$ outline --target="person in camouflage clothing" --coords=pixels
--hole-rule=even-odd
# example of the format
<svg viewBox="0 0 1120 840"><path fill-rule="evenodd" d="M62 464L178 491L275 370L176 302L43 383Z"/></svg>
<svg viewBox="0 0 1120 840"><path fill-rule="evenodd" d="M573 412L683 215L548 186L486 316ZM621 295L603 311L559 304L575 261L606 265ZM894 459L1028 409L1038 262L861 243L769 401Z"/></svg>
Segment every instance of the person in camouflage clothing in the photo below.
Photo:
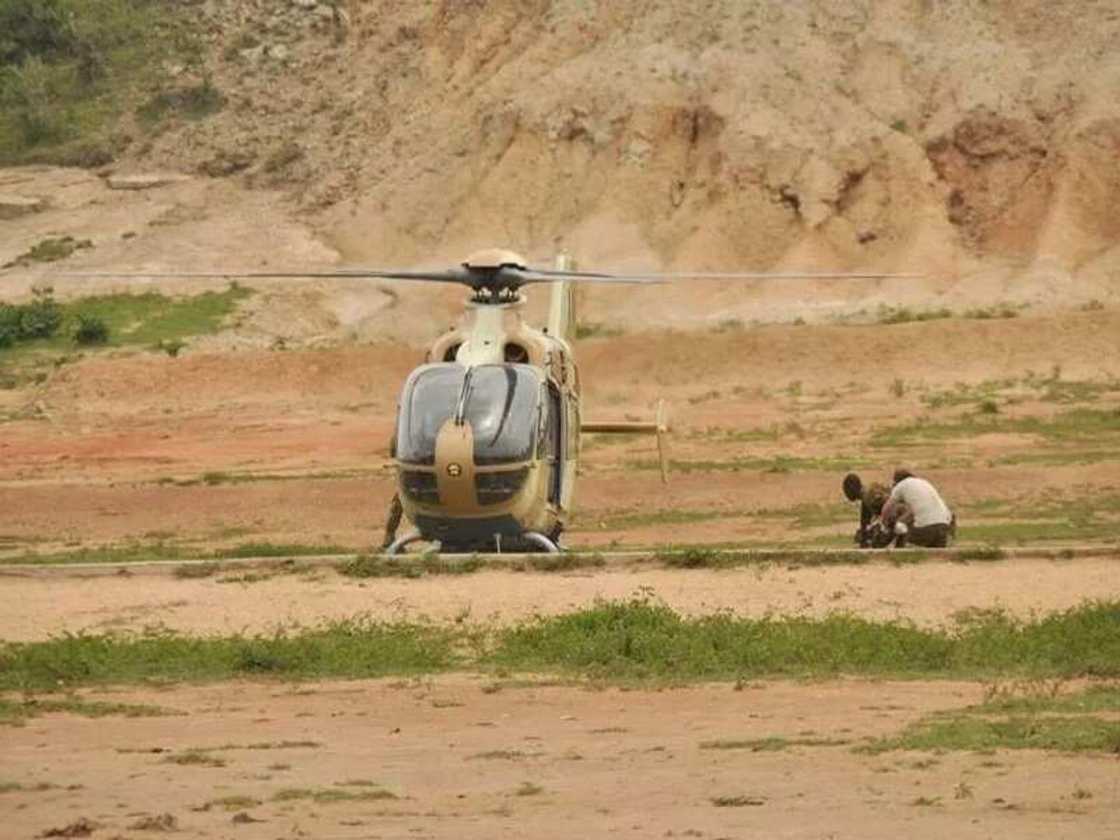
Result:
<svg viewBox="0 0 1120 840"><path fill-rule="evenodd" d="M861 548L883 548L890 543L890 535L885 533L879 526L877 521L890 495L890 491L884 484L873 482L865 487L857 474L849 473L844 479L842 484L845 497L852 502L860 501L860 525L854 539Z"/></svg>

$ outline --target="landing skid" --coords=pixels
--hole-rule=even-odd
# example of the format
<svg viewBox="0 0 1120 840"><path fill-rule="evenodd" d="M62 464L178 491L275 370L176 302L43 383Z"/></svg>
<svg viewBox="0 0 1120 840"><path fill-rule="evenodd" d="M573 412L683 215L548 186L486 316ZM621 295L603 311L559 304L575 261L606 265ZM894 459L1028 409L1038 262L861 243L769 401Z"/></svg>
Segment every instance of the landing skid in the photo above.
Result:
<svg viewBox="0 0 1120 840"><path fill-rule="evenodd" d="M386 555L393 556L398 555L406 547L412 543L423 540L419 532L413 531L397 539L386 548L384 552Z"/></svg>
<svg viewBox="0 0 1120 840"><path fill-rule="evenodd" d="M546 536L538 532L527 531L522 534L522 538L542 549L544 552L553 554L560 553L560 549L557 543L550 539Z"/></svg>
<svg viewBox="0 0 1120 840"><path fill-rule="evenodd" d="M527 544L537 550L546 553L555 554L562 553L558 542L538 532L530 531L524 531L513 543L519 542ZM419 532L413 531L397 539L386 548L384 553L389 556L396 556L402 553L407 546L424 539ZM471 547L463 547L444 544L440 544L440 550L446 553L458 553L463 550L470 551ZM486 546L484 550L502 553L503 549L502 542L499 538L492 546ZM508 548L517 553L521 546L507 544Z"/></svg>

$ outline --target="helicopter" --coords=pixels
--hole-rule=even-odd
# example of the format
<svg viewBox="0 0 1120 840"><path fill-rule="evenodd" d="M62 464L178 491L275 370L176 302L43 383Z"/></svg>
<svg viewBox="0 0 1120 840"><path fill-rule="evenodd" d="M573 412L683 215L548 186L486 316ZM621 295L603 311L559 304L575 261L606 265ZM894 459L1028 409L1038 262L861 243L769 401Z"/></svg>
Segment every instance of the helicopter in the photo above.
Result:
<svg viewBox="0 0 1120 840"><path fill-rule="evenodd" d="M558 255L554 268L533 268L516 252L495 248L474 252L454 268L434 271L391 270L340 267L322 271L172 272L135 274L84 272L74 276L129 276L195 278L277 278L344 277L462 284L471 290L459 323L436 338L427 351L424 362L410 373L401 389L390 453L398 485L394 503L414 527L383 549L394 556L415 542L437 543L441 552L561 551L560 540L573 510L582 433L656 435L662 482L668 482L666 435L670 429L664 402L659 402L652 422L584 422L580 376L573 352L576 319L573 283L661 283L684 279L727 279L874 278L909 276L874 273L666 273L620 274L578 271L569 255ZM524 286L551 285L547 322L538 328L526 323Z"/></svg>

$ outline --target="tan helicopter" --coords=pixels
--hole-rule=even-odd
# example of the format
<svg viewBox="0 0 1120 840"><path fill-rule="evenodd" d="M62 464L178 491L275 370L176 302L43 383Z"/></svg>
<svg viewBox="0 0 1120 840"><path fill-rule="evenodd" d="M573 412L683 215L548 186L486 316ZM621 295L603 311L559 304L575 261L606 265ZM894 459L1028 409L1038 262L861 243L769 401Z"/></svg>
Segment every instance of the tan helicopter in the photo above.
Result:
<svg viewBox="0 0 1120 840"><path fill-rule="evenodd" d="M392 543L385 551L393 555L415 540L438 541L445 550L542 550L555 553L572 508L582 432L657 434L663 481L667 480L664 435L668 430L662 404L653 423L583 423L579 373L572 352L575 315L570 281L650 282L652 278L618 277L574 272L567 256L558 258L555 271L529 270L515 252L496 249L475 253L462 263L466 281L474 290L458 326L437 338L427 353L427 363L413 371L402 389L393 446L402 509L417 529ZM548 323L539 330L527 324L522 315L525 302L519 286L539 282L552 282Z"/></svg>
<svg viewBox="0 0 1120 840"><path fill-rule="evenodd" d="M385 553L396 554L417 540L438 543L442 551L559 551L559 540L572 512L581 433L640 433L657 435L663 482L668 478L664 435L669 431L663 403L652 422L583 422L579 374L572 350L575 316L572 283L659 283L677 279L876 278L907 275L848 273L744 273L616 274L576 271L569 257L559 256L554 269L532 268L512 250L492 249L472 254L457 267L441 271L404 271L349 268L309 271L146 273L144 277L356 277L463 284L472 290L459 325L437 338L428 351L425 363L409 374L401 393L391 451L397 475L399 505L414 529L389 544ZM539 329L525 323L523 286L543 283L552 284L547 324ZM131 276L115 272L95 272L77 276Z"/></svg>

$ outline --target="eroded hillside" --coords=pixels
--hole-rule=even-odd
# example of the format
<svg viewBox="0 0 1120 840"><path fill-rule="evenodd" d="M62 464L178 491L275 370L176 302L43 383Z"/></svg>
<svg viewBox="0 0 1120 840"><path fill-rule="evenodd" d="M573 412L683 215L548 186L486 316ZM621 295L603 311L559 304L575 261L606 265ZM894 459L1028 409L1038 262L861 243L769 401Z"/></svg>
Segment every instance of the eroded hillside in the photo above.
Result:
<svg viewBox="0 0 1120 840"><path fill-rule="evenodd" d="M469 2L315 4L213 0L198 9L211 48L208 67L228 100L222 112L133 147L127 163L210 172L281 187L319 218L346 256L397 261L455 255L479 242L507 242L533 255L563 244L595 263L637 262L708 267L794 265L913 267L954 278L978 271L1041 272L1058 281L1073 272L1087 283L1106 282L1117 263L1115 203L1120 196L1120 108L1113 94L1120 83L1120 13L1111 2L877 2L782 4L720 0L687 3Z"/></svg>

